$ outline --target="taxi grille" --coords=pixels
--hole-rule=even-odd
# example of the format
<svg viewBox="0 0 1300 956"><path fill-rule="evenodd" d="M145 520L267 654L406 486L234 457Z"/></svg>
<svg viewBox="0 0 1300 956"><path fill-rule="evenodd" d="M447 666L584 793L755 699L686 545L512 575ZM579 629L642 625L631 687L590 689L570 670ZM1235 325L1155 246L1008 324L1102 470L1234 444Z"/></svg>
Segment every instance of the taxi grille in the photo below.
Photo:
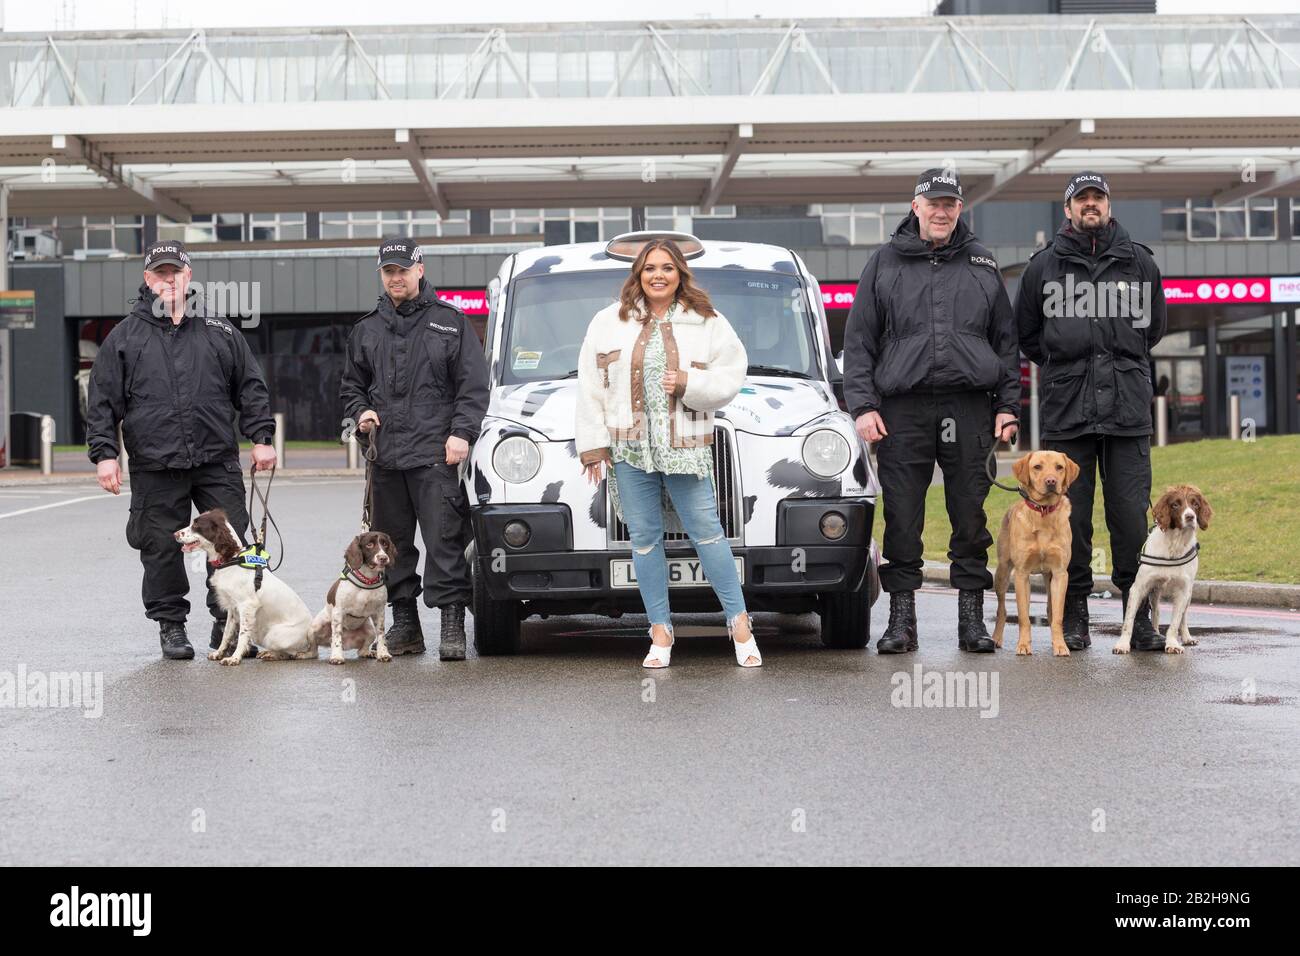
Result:
<svg viewBox="0 0 1300 956"><path fill-rule="evenodd" d="M726 537L734 542L740 541L743 522L743 503L737 469L733 434L725 427L717 426L714 431L714 440L712 446L715 497L718 504L720 521ZM630 546L630 535L626 524L618 519L607 496L607 527L612 528L611 543ZM666 510L664 542L689 542L689 536L684 530L675 512Z"/></svg>

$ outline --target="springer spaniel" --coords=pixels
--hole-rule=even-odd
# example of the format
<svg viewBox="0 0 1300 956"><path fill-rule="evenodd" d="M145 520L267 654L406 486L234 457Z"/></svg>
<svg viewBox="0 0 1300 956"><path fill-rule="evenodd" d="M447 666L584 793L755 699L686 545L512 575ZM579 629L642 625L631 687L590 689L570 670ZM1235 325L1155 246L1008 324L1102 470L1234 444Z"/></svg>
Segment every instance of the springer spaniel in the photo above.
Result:
<svg viewBox="0 0 1300 956"><path fill-rule="evenodd" d="M1190 636L1186 618L1198 566L1197 528L1207 529L1213 512L1208 502L1197 487L1185 484L1168 488L1153 508L1155 524L1142 550L1139 569L1131 589L1121 636L1112 653L1129 654L1135 616L1141 601L1150 600L1152 624L1159 630L1159 602L1162 595L1170 598L1172 606L1171 618L1165 636L1165 653L1182 654L1185 646L1193 646L1198 642Z"/></svg>
<svg viewBox="0 0 1300 956"><path fill-rule="evenodd" d="M190 525L175 532L174 537L186 553L202 549L215 567L211 581L219 604L227 613L227 622L220 647L207 656L229 666L238 666L250 643L256 643L264 649L256 656L264 660L309 659L317 658L317 648L308 635L312 617L304 602L288 585L276 578L270 570L262 569L260 589L256 587L257 572L241 564L241 547L236 533L223 510L216 509L199 514ZM229 656L223 656L235 640L236 627L238 631L238 645Z"/></svg>
<svg viewBox="0 0 1300 956"><path fill-rule="evenodd" d="M315 647L330 645L330 664L343 664L345 649L357 649L359 657L374 658L384 663L392 660L384 639L385 610L387 603L387 589L384 580L384 572L396 559L397 549L388 535L376 531L357 534L346 550L343 571L330 587L324 607L312 622L309 636Z"/></svg>

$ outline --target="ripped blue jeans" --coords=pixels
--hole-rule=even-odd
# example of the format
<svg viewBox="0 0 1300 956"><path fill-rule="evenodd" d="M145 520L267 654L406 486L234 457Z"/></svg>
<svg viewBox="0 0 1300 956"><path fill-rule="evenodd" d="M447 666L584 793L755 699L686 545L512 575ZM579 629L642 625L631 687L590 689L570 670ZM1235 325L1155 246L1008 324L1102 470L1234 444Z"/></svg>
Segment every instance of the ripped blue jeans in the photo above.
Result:
<svg viewBox="0 0 1300 956"><path fill-rule="evenodd" d="M745 612L744 599L732 552L721 525L711 480L688 474L648 473L625 462L615 462L614 467L623 513L632 543L632 559L640 593L651 624L670 625L667 564L663 541L664 527L660 487L666 487L673 506L699 557L703 571L719 600L729 623Z"/></svg>

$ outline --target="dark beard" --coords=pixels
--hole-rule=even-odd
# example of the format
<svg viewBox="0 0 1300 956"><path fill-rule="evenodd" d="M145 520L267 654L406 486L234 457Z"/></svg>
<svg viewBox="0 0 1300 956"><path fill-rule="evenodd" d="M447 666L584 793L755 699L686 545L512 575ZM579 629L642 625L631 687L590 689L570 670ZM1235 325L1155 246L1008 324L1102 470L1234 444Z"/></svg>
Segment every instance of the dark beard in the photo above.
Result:
<svg viewBox="0 0 1300 956"><path fill-rule="evenodd" d="M1100 235L1108 230L1110 226L1110 220L1099 220L1099 225L1093 226L1086 225L1081 215L1079 223L1074 225L1076 231L1092 236L1096 236Z"/></svg>

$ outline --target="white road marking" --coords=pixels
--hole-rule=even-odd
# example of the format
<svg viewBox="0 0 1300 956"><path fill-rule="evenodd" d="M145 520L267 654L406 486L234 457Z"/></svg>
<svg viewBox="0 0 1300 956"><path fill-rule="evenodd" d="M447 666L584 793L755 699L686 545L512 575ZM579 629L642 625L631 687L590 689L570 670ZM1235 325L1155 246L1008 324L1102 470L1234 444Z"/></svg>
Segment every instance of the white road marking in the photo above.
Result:
<svg viewBox="0 0 1300 956"><path fill-rule="evenodd" d="M15 517L39 511L91 500L104 500L115 497L101 491L99 494L89 495L43 505L35 506L5 513L0 513L0 519ZM286 487L297 487L327 485L364 484L364 478L341 478L339 479L309 480L287 480L281 483ZM35 493L48 495L65 494L66 492L43 490ZM120 497L130 497L130 491L123 489ZM26 493L13 495L17 497L29 497ZM0 491L0 495L7 494Z"/></svg>
<svg viewBox="0 0 1300 956"><path fill-rule="evenodd" d="M105 493L101 494L75 498L64 501L52 503L0 514L0 519L4 519L81 502L93 500L105 500L114 497ZM123 491L120 497L130 497L130 491Z"/></svg>
<svg viewBox="0 0 1300 956"><path fill-rule="evenodd" d="M8 486L0 490L0 497L24 497L47 496L58 496L85 489L72 488L54 489L22 488L18 486ZM92 488L98 486L87 483Z"/></svg>

